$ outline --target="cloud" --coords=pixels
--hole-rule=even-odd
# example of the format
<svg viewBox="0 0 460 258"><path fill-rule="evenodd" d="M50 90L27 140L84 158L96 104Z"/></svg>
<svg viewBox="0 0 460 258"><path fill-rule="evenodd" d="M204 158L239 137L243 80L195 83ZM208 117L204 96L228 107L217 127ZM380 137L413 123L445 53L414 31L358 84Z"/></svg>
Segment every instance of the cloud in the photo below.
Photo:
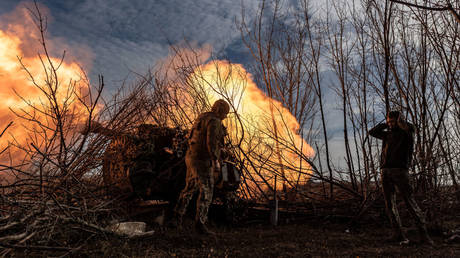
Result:
<svg viewBox="0 0 460 258"><path fill-rule="evenodd" d="M239 19L241 12L241 1L223 0L219 1L207 0L184 1L180 0L159 1L141 0L69 0L65 1L51 0L41 0L41 4L49 9L49 13L53 18L53 22L49 24L49 32L55 39L61 39L61 44L75 62L79 58L92 61L82 61L91 78L97 78L98 73L104 75L107 82L113 82L113 86L107 85L112 89L117 88L116 82L125 78L131 70L142 74L157 61L168 55L168 45L182 42L184 38L201 46L208 44L223 57L239 63L248 62L248 51L241 40L239 32L235 24L235 18ZM243 0L246 17L250 19L255 17L261 1ZM0 4L0 13L10 10L17 5L17 0L2 0ZM286 1L285 8L295 7L298 3L294 1Z"/></svg>
<svg viewBox="0 0 460 258"><path fill-rule="evenodd" d="M21 41L22 57L34 57L39 53L43 54L44 52L41 42L41 37L39 29L37 25L38 20L33 16L37 13L33 3L24 1L19 3L11 10L7 6L4 10L10 10L10 12L2 13L0 15L0 29L10 34L17 36ZM45 41L48 53L54 57L61 57L66 50L65 61L77 61L80 65L89 70L91 67L93 57L93 53L87 45L77 43L73 41L69 41L65 38L52 35L49 30L45 30ZM38 4L39 9L41 14L45 19L43 23L44 28L48 28L53 24L54 20L49 8L41 4Z"/></svg>
<svg viewBox="0 0 460 258"><path fill-rule="evenodd" d="M214 1L209 0L189 1L176 0L164 1L132 0L118 0L106 1L102 0L68 1L45 0L40 2L48 8L54 20L49 29L53 37L66 39L69 52L73 52L73 47L82 45L92 49L94 62L90 74L93 79L100 73L104 75L107 81L115 82L121 80L132 70L142 73L155 64L156 61L168 55L168 45L178 43L186 39L199 45L210 44L214 50L225 52L225 48L230 44L234 47L245 47L240 44L233 44L239 39L240 33L235 26L234 19L242 13L240 3L232 0ZM248 14L252 15L258 6L258 1L246 1L245 6ZM8 8L6 3L0 11ZM239 49L233 49L234 53L239 53ZM15 1L6 0L10 5ZM73 56L82 56L82 52Z"/></svg>

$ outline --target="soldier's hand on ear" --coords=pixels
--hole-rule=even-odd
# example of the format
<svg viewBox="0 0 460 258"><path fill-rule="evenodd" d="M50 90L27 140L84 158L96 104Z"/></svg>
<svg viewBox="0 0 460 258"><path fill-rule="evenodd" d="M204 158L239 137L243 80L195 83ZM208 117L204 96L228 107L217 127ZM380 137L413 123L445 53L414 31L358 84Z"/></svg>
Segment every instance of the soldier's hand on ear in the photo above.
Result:
<svg viewBox="0 0 460 258"><path fill-rule="evenodd" d="M398 126L404 130L407 131L410 129L408 124L403 115L401 114L400 114L397 121L398 122Z"/></svg>

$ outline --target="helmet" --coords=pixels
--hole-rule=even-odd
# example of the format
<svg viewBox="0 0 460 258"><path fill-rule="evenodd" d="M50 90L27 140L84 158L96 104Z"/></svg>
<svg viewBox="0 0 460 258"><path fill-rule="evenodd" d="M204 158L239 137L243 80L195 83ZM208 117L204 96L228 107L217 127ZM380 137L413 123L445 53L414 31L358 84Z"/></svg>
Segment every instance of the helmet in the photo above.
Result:
<svg viewBox="0 0 460 258"><path fill-rule="evenodd" d="M211 111L217 114L228 114L230 110L230 106L229 105L225 100L221 99L218 99L213 105Z"/></svg>

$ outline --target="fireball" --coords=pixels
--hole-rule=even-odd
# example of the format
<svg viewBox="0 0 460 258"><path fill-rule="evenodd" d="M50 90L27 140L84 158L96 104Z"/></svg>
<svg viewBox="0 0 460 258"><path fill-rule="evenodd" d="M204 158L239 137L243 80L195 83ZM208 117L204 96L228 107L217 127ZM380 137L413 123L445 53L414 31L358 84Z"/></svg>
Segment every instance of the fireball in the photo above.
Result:
<svg viewBox="0 0 460 258"><path fill-rule="evenodd" d="M222 98L227 100L231 105L234 112L228 119L224 120L231 143L239 145L241 160L248 160L247 156L251 156L255 166L247 166L255 178L260 177L267 179L274 180L274 176L277 175L276 187L280 188L284 183L305 183L309 178L311 167L305 162L305 158L313 157L314 151L299 134L300 126L296 119L280 102L269 97L255 84L250 74L239 64L233 64L227 61L213 61L197 68L190 78L190 84L205 92L210 103Z"/></svg>
<svg viewBox="0 0 460 258"><path fill-rule="evenodd" d="M0 159L2 163L20 163L26 155L22 149L31 149L31 144L40 149L46 145L51 146L50 140L59 126L65 125L67 129L84 120L87 114L86 109L79 97L84 96L89 86L78 64L74 62L66 62L59 57L47 56L43 52L32 54L40 44L34 32L38 30L27 14L24 19L30 21L16 24L8 24L5 30L0 30L0 133L9 123L14 122L0 139L0 152L8 147L9 152L4 152ZM24 14L25 10L20 8L15 11ZM62 123L56 121L58 113ZM21 148L15 148L11 145L21 146ZM36 42L32 47L31 42ZM66 133L71 135L71 130Z"/></svg>

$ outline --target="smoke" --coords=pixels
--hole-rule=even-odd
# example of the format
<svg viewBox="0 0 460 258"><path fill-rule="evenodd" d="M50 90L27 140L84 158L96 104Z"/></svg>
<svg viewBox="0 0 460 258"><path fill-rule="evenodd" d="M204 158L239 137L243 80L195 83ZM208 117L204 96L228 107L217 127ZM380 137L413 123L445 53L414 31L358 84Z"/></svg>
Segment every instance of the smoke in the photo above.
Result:
<svg viewBox="0 0 460 258"><path fill-rule="evenodd" d="M20 43L19 47L23 58L31 58L36 56L40 53L43 54L43 49L40 30L38 26L39 21L37 15L37 7L43 18L45 42L47 50L51 56L59 58L63 56L65 50L65 60L70 61L77 62L88 71L91 69L94 57L92 50L87 46L83 44L78 44L69 42L65 39L60 37L54 37L51 33L54 20L50 11L45 5L38 3L36 7L33 2L27 1L23 1L18 4L12 12L0 15L0 30L9 35L13 35L20 39Z"/></svg>

